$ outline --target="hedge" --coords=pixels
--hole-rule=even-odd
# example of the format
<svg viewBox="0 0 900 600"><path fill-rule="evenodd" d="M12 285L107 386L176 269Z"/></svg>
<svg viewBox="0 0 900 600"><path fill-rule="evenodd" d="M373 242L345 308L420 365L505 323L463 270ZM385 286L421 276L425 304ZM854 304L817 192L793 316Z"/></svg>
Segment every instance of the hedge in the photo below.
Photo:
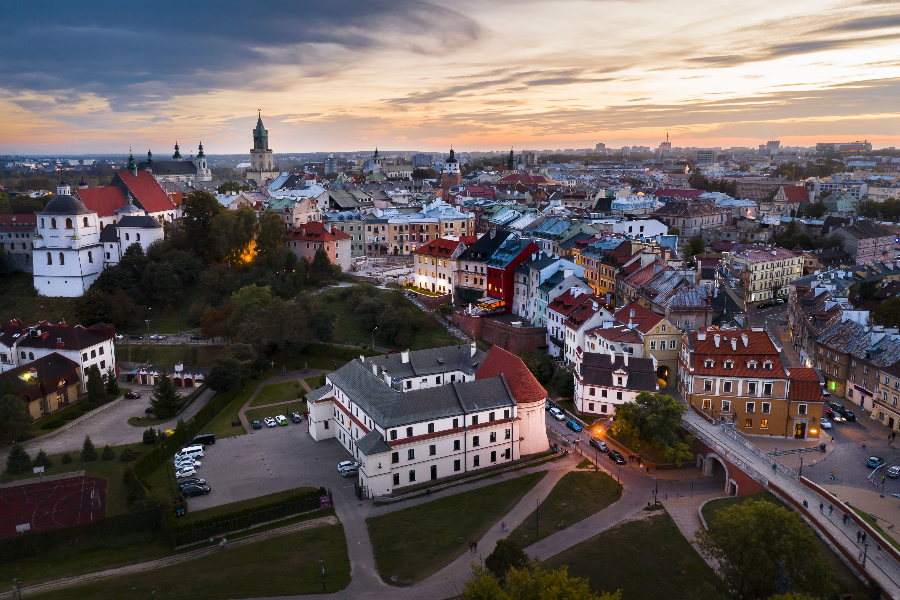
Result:
<svg viewBox="0 0 900 600"><path fill-rule="evenodd" d="M323 486L317 489L303 494L299 494L277 501L265 504L247 508L198 520L182 523L176 521L174 516L169 516L169 521L172 527L173 533L177 534L206 527L211 527L218 523L244 517L255 513L277 508L290 504L327 495L327 491Z"/></svg>

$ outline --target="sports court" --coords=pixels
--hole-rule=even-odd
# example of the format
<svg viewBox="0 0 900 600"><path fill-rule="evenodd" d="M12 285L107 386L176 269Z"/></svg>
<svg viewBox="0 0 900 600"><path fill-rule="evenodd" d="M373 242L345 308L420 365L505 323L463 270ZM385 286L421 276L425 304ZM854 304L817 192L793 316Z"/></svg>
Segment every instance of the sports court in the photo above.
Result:
<svg viewBox="0 0 900 600"><path fill-rule="evenodd" d="M0 488L0 537L16 534L18 525L29 524L32 530L40 530L64 527L101 520L105 517L106 489L106 480L102 478L88 477L83 476L38 483Z"/></svg>

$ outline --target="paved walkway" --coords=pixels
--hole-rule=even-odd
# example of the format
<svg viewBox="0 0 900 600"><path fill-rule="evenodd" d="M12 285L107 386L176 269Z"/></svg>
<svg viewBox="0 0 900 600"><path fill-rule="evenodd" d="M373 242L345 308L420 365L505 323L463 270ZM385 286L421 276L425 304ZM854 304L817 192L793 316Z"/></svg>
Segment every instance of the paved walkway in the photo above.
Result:
<svg viewBox="0 0 900 600"><path fill-rule="evenodd" d="M326 373L333 372L329 370L311 369L307 371L300 370L290 371L286 374L273 376L261 382L238 412L239 419L246 430L250 430L250 423L246 416L248 410L281 404L285 404L298 401L296 399L272 404L255 406L251 407L252 402L266 385L274 384L292 381L299 381L303 388L308 392L312 391L309 386L304 380L304 378L316 377Z"/></svg>
<svg viewBox="0 0 900 600"><path fill-rule="evenodd" d="M709 422L690 410L684 418L684 424L688 430L721 456L731 462L766 488L771 481L798 503L808 501L811 510L822 501L825 508L822 513L810 510L814 523L820 530L828 531L851 556L861 555L862 546L856 540L857 526L852 522L844 524L839 510L834 510L831 515L827 509L831 502L800 483L798 474L764 452L748 441L739 433ZM870 539L866 567L867 573L876 579L886 593L895 599L900 597L900 565L889 555L883 552Z"/></svg>
<svg viewBox="0 0 900 600"><path fill-rule="evenodd" d="M704 528L700 519L700 509L705 502L718 498L729 497L722 490L689 496L681 496L664 500L662 504L686 539L694 546L698 553L715 571L719 568L716 560L704 554L696 544L696 533Z"/></svg>

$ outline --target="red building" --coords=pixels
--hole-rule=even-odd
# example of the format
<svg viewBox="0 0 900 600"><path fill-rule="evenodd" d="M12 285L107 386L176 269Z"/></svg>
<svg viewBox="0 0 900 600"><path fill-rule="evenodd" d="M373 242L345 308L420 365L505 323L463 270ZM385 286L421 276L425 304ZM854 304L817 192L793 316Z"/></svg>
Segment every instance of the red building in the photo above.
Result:
<svg viewBox="0 0 900 600"><path fill-rule="evenodd" d="M489 307L493 309L500 309L504 312L510 312L514 293L514 272L517 267L540 249L532 240L519 238L512 234L500 246L486 263L487 271L486 291Z"/></svg>

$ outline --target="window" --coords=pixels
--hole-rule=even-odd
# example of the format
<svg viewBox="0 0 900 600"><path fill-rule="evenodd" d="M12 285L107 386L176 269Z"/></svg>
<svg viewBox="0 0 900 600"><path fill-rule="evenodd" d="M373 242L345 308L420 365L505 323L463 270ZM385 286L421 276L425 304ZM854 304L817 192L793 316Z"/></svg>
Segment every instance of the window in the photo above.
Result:
<svg viewBox="0 0 900 600"><path fill-rule="evenodd" d="M490 442L492 443L497 441L497 432L491 432L490 435Z"/></svg>
<svg viewBox="0 0 900 600"><path fill-rule="evenodd" d="M510 411L509 409L505 409L504 412L504 419L509 419L510 417Z"/></svg>
<svg viewBox="0 0 900 600"><path fill-rule="evenodd" d="M619 386L623 385L623 378L621 377L617 377L617 385Z"/></svg>
<svg viewBox="0 0 900 600"><path fill-rule="evenodd" d="M83 362L86 362L88 360L88 356L86 352L84 353L83 354Z"/></svg>
<svg viewBox="0 0 900 600"><path fill-rule="evenodd" d="M601 392L601 396L604 398L608 397L607 396L607 391L606 389L602 389Z"/></svg>
<svg viewBox="0 0 900 600"><path fill-rule="evenodd" d="M391 460L392 464L400 463L399 462L399 452L394 452L393 451Z"/></svg>
<svg viewBox="0 0 900 600"><path fill-rule="evenodd" d="M408 438L413 436L413 428L411 427L407 427L406 430L406 437Z"/></svg>
<svg viewBox="0 0 900 600"><path fill-rule="evenodd" d="M745 421L745 428L752 428L753 424L752 423L752 418L747 418Z"/></svg>
<svg viewBox="0 0 900 600"><path fill-rule="evenodd" d="M714 366L714 361L710 359L706 359L704 363L705 368L713 368Z"/></svg>
<svg viewBox="0 0 900 600"><path fill-rule="evenodd" d="M676 349L676 346L677 340L673 339L669 341L669 350Z"/></svg>
<svg viewBox="0 0 900 600"><path fill-rule="evenodd" d="M480 456L476 455L475 454L473 461L473 466L477 467L480 466Z"/></svg>
<svg viewBox="0 0 900 600"><path fill-rule="evenodd" d="M764 414L769 414L771 409L771 404L768 402L765 402L761 403L761 412Z"/></svg>
<svg viewBox="0 0 900 600"><path fill-rule="evenodd" d="M724 381L723 384L723 391L728 393L732 392L732 381Z"/></svg>
<svg viewBox="0 0 900 600"><path fill-rule="evenodd" d="M434 433L435 429L434 428L434 423L429 423L428 426L428 433Z"/></svg>
<svg viewBox="0 0 900 600"><path fill-rule="evenodd" d="M92 254L92 253L90 250L88 253L88 259L89 263L93 263Z"/></svg>
<svg viewBox="0 0 900 600"><path fill-rule="evenodd" d="M64 265L65 264L64 260L64 255L61 251L59 254L59 257L60 265Z"/></svg>
<svg viewBox="0 0 900 600"><path fill-rule="evenodd" d="M478 415L473 415L472 418L472 424L473 426L478 424Z"/></svg>
<svg viewBox="0 0 900 600"><path fill-rule="evenodd" d="M731 401L729 400L723 400L722 403L722 411L725 412L730 412L731 410Z"/></svg>
<svg viewBox="0 0 900 600"><path fill-rule="evenodd" d="M713 383L712 380L704 380L704 391L712 391L712 387Z"/></svg>
<svg viewBox="0 0 900 600"><path fill-rule="evenodd" d="M329 429L329 422L327 421L325 421L324 426L325 429Z"/></svg>
<svg viewBox="0 0 900 600"><path fill-rule="evenodd" d="M751 370L756 370L757 367L757 363L754 361L749 361L747 365L748 369Z"/></svg>
<svg viewBox="0 0 900 600"><path fill-rule="evenodd" d="M431 456L435 456L436 454L436 445L433 444L429 446L429 455Z"/></svg>
<svg viewBox="0 0 900 600"><path fill-rule="evenodd" d="M505 429L505 439L509 440L511 437L511 429Z"/></svg>
<svg viewBox="0 0 900 600"><path fill-rule="evenodd" d="M496 454L497 454L496 451L492 451L490 455L490 461L492 462L496 462L497 459Z"/></svg>
<svg viewBox="0 0 900 600"><path fill-rule="evenodd" d="M96 357L96 350L91 350L91 357L92 359Z"/></svg>
<svg viewBox="0 0 900 600"><path fill-rule="evenodd" d="M399 473L395 473L394 475L393 473L393 485L397 486L400 485L400 477Z"/></svg>
<svg viewBox="0 0 900 600"><path fill-rule="evenodd" d="M489 421L491 422L495 421L495 414L494 412L490 412L489 415Z"/></svg>
<svg viewBox="0 0 900 600"><path fill-rule="evenodd" d="M432 465L430 468L430 474L431 480L436 480L437 478L437 469L436 465Z"/></svg>
<svg viewBox="0 0 900 600"><path fill-rule="evenodd" d="M592 402L590 403L588 403L588 410L593 412L594 410L594 403Z"/></svg>
<svg viewBox="0 0 900 600"><path fill-rule="evenodd" d="M100 370L105 369L105 361L100 361Z"/></svg>
<svg viewBox="0 0 900 600"><path fill-rule="evenodd" d="M748 382L747 387L747 391L748 395L755 395L757 392L757 383L755 382Z"/></svg>
<svg viewBox="0 0 900 600"><path fill-rule="evenodd" d="M453 421L453 428L455 429L459 427L459 420L458 418L454 418Z"/></svg>
<svg viewBox="0 0 900 600"><path fill-rule="evenodd" d="M707 410L711 409L711 400L709 399L703 399L702 402L702 409Z"/></svg>
<svg viewBox="0 0 900 600"><path fill-rule="evenodd" d="M415 458L415 454L414 449L409 449L408 452L408 460L414 460Z"/></svg>
<svg viewBox="0 0 900 600"><path fill-rule="evenodd" d="M473 444L472 442L473 447L477 447L480 445L480 441L479 436L473 436L472 440Z"/></svg>
<svg viewBox="0 0 900 600"><path fill-rule="evenodd" d="M807 415L807 405L805 404L798 404L798 415Z"/></svg>
<svg viewBox="0 0 900 600"><path fill-rule="evenodd" d="M395 430L391 430L390 433L390 438L392 441L397 440L397 431Z"/></svg>
<svg viewBox="0 0 900 600"><path fill-rule="evenodd" d="M663 333L666 332L666 325L662 325L661 328L661 330Z"/></svg>
<svg viewBox="0 0 900 600"><path fill-rule="evenodd" d="M747 403L746 404L746 413L754 413L755 411L755 403L753 402L749 402Z"/></svg>
<svg viewBox="0 0 900 600"><path fill-rule="evenodd" d="M657 346L656 341L651 341L650 344L650 348L651 350L655 350L658 348L656 348Z"/></svg>
<svg viewBox="0 0 900 600"><path fill-rule="evenodd" d="M461 448L461 444L460 440L454 440L454 445L453 449L458 452Z"/></svg>
<svg viewBox="0 0 900 600"><path fill-rule="evenodd" d="M727 360L726 362L725 360L724 367L726 369L733 369L734 364L731 360Z"/></svg>
<svg viewBox="0 0 900 600"><path fill-rule="evenodd" d="M622 392L617 392L616 400L621 400L623 399L623 395Z"/></svg>
<svg viewBox="0 0 900 600"><path fill-rule="evenodd" d="M763 394L766 395L772 395L772 384L771 382L767 382L763 384Z"/></svg>
<svg viewBox="0 0 900 600"><path fill-rule="evenodd" d="M763 369L766 370L772 370L773 366L773 365L771 361L767 361L763 363Z"/></svg>
<svg viewBox="0 0 900 600"><path fill-rule="evenodd" d="M762 419L760 422L760 428L763 429L767 429L768 425L768 420L766 419Z"/></svg>
<svg viewBox="0 0 900 600"><path fill-rule="evenodd" d="M409 481L411 482L415 482L416 480L416 474L415 470L410 470L409 473Z"/></svg>
<svg viewBox="0 0 900 600"><path fill-rule="evenodd" d="M457 460L454 460L454 471L460 471L461 469L461 462L458 458Z"/></svg>

